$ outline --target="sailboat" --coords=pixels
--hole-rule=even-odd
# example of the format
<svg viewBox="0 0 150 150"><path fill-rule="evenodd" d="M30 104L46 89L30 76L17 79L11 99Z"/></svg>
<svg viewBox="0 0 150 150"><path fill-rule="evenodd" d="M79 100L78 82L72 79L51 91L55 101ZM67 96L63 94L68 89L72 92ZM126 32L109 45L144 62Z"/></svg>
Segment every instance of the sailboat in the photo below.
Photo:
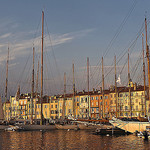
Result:
<svg viewBox="0 0 150 150"><path fill-rule="evenodd" d="M132 133L139 132L143 132L147 131L150 127L150 121L149 116L147 119L146 117L144 119L143 117L141 121L133 121L131 117L131 119L126 119L126 121L115 118L111 118L113 119L108 121L115 127L117 127L128 132ZM150 72L149 55L149 47L147 43L147 22L145 17L145 23L146 39L146 52L148 68L148 74L149 90L149 108L148 112L150 112ZM143 60L143 65L144 81L144 95L145 93L145 68L144 59ZM128 71L128 77L130 83L130 78L129 69ZM132 117L132 108L130 108L130 113ZM146 116L146 102L145 104L145 116ZM143 44L143 37L142 39L142 46ZM131 92L131 90L129 87L129 92ZM129 63L128 61L128 65L129 67ZM144 47L143 50L144 52ZM144 58L144 54L143 57ZM129 55L128 56L129 58ZM131 101L130 102L131 104Z"/></svg>
<svg viewBox="0 0 150 150"><path fill-rule="evenodd" d="M33 87L34 81L33 72L32 75L32 90L31 105L31 120L30 124L26 124L22 125L24 124L19 125L24 131L37 130L50 130L55 129L55 125L43 125L43 110L42 106L43 98L43 49L44 37L43 39L44 35L43 36L44 32L44 11L42 11L42 41L41 56L41 102L40 100L41 106L41 117L40 124L41 125L33 124L33 94L34 90L33 92L34 88ZM33 56L33 64L34 62L34 55ZM33 49L33 54L34 54L34 50ZM33 71L34 73L34 69L33 67ZM33 66L34 68L34 65Z"/></svg>

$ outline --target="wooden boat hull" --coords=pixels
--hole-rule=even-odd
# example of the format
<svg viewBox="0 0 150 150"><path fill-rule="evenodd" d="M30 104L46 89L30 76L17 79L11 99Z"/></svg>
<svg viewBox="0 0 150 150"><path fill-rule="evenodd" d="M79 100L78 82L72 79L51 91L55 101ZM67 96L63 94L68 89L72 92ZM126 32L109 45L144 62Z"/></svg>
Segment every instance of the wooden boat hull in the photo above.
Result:
<svg viewBox="0 0 150 150"><path fill-rule="evenodd" d="M24 131L33 131L40 130L38 131L43 130L52 130L56 129L55 125L18 125L23 128L21 129Z"/></svg>
<svg viewBox="0 0 150 150"><path fill-rule="evenodd" d="M127 132L133 133L139 131L137 132L141 132L145 131L147 126L150 126L150 122L146 122L134 121L124 121L117 119L115 120L110 120L109 122L115 127L117 127L121 129L126 131Z"/></svg>

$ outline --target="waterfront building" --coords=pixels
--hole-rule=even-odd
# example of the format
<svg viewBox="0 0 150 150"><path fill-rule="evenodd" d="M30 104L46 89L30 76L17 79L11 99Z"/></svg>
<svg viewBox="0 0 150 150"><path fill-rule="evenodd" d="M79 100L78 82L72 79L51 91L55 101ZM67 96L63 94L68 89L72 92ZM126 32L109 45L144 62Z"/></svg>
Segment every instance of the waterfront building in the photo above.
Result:
<svg viewBox="0 0 150 150"><path fill-rule="evenodd" d="M18 118L19 114L19 102L17 97L15 96L10 96L10 100L8 101L10 101L11 109L11 118Z"/></svg>
<svg viewBox="0 0 150 150"><path fill-rule="evenodd" d="M52 96L50 100L50 118L53 119L58 119L58 96Z"/></svg>
<svg viewBox="0 0 150 150"><path fill-rule="evenodd" d="M4 112L6 112L5 118L6 120L10 120L11 116L11 106L9 101L5 102L7 103L3 103L3 108ZM5 109L6 107L6 111ZM5 105L6 105L6 106L5 107Z"/></svg>
<svg viewBox="0 0 150 150"><path fill-rule="evenodd" d="M73 114L74 109L73 111L74 108L73 103L73 94L66 94L65 109L66 107L65 111L66 109L66 113L65 116L68 117L72 117L70 118L74 117Z"/></svg>
<svg viewBox="0 0 150 150"><path fill-rule="evenodd" d="M119 105L119 116L122 117L145 117L145 112L144 114L145 109L145 105L148 98L148 95L146 90L145 93L147 95L144 95L144 90L143 86L133 86L135 87L131 87L131 101L130 103L129 92L129 88L126 88L119 93L118 101Z"/></svg>
<svg viewBox="0 0 150 150"><path fill-rule="evenodd" d="M29 98L20 98L19 101L19 118L22 119L28 119L28 112L27 114L28 110L28 105L27 104L29 100L27 99Z"/></svg>
<svg viewBox="0 0 150 150"><path fill-rule="evenodd" d="M79 116L80 107L80 103L79 102L80 98L79 94L76 94L75 97L75 118L79 118L80 114Z"/></svg>
<svg viewBox="0 0 150 150"><path fill-rule="evenodd" d="M90 94L90 99L91 113L91 118L94 119L99 119L100 117L100 107L99 103L100 101L100 91L95 91L93 88L93 90Z"/></svg>
<svg viewBox="0 0 150 150"><path fill-rule="evenodd" d="M50 100L48 96L45 96L43 99L43 115L45 119L50 119Z"/></svg>
<svg viewBox="0 0 150 150"><path fill-rule="evenodd" d="M79 107L80 105L79 112L79 118L86 119L90 118L89 117L89 109L88 96L88 92L83 91L78 93L80 97L79 102Z"/></svg>
<svg viewBox="0 0 150 150"><path fill-rule="evenodd" d="M63 95L61 95L58 97L58 118L61 119L63 118L63 115L64 115L65 118L65 111L64 111L64 114L63 114L63 109L66 109L65 107L63 108L64 98Z"/></svg>

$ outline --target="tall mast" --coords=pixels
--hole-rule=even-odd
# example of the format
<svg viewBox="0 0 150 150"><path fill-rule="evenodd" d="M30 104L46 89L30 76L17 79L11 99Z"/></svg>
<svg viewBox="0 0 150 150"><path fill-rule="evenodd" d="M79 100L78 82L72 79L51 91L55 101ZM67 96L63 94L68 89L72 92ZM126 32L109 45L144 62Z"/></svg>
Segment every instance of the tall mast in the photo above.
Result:
<svg viewBox="0 0 150 150"><path fill-rule="evenodd" d="M87 57L87 79L88 93L88 119L90 116L90 109L89 104L90 106L89 97L89 57Z"/></svg>
<svg viewBox="0 0 150 150"><path fill-rule="evenodd" d="M145 25L146 39L146 55L147 59L148 71L148 77L149 91L149 104L148 113L150 113L150 70L149 57L149 47L147 41L147 21L145 17Z"/></svg>
<svg viewBox="0 0 150 150"><path fill-rule="evenodd" d="M116 117L118 117L118 99L117 86L117 77L116 73L117 75L116 71L117 73L116 68L116 56L114 57L115 63L115 87L116 101Z"/></svg>
<svg viewBox="0 0 150 150"><path fill-rule="evenodd" d="M102 59L102 118L106 117L105 116L105 107L104 104L105 106L104 101L104 75L103 62L103 56Z"/></svg>
<svg viewBox="0 0 150 150"><path fill-rule="evenodd" d="M63 106L63 113L62 111L63 115L62 113L63 119L65 118L65 113L66 115L65 111L65 107L66 103L65 105L66 101L65 98L66 100L66 71L64 74L64 93Z"/></svg>
<svg viewBox="0 0 150 150"><path fill-rule="evenodd" d="M7 57L6 70L6 79L5 92L5 120L7 118L6 115L6 105L7 97L7 93L8 79L8 70L9 56L9 46L8 48L8 53Z"/></svg>
<svg viewBox="0 0 150 150"><path fill-rule="evenodd" d="M144 106L145 104L144 112L144 116L146 116L146 99L145 94L146 86L146 82L145 71L145 67L144 54L144 41L143 37L144 39L144 34L142 34L142 43L143 57L143 70L144 84Z"/></svg>
<svg viewBox="0 0 150 150"><path fill-rule="evenodd" d="M32 87L31 100L31 124L33 124L33 105L34 91L34 46L33 48L33 62L32 75Z"/></svg>
<svg viewBox="0 0 150 150"><path fill-rule="evenodd" d="M73 73L73 114L75 118L75 104L74 106L75 100L75 84L74 71L74 64L72 65Z"/></svg>
<svg viewBox="0 0 150 150"><path fill-rule="evenodd" d="M129 105L130 109L129 107L130 112L130 116L132 119L132 112L131 99L131 83L130 76L129 63L129 49L128 52L128 77L129 91L129 101L130 107Z"/></svg>
<svg viewBox="0 0 150 150"><path fill-rule="evenodd" d="M38 97L38 84L39 80L38 82L39 78L39 60L38 63L37 71L36 80L36 92L35 96L36 94L36 100ZM35 109L35 119L37 119L36 110L36 106ZM35 101L35 103L36 103L36 102Z"/></svg>
<svg viewBox="0 0 150 150"><path fill-rule="evenodd" d="M43 39L44 31L44 11L42 11L42 41L41 54L41 118L40 125L42 125L43 115L43 110L42 106L43 98L43 49L44 37Z"/></svg>

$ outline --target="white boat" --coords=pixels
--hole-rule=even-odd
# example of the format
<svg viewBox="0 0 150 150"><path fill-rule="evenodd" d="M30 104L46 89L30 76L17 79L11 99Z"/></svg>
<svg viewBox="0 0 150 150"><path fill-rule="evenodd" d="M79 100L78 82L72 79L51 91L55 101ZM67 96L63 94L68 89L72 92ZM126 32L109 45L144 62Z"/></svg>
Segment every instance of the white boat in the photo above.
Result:
<svg viewBox="0 0 150 150"><path fill-rule="evenodd" d="M134 121L123 121L119 119L115 119L117 118L108 121L115 127L117 127L121 129L126 131L127 132L133 133L136 132L141 132L146 131L147 127L150 126L150 122L146 122Z"/></svg>

